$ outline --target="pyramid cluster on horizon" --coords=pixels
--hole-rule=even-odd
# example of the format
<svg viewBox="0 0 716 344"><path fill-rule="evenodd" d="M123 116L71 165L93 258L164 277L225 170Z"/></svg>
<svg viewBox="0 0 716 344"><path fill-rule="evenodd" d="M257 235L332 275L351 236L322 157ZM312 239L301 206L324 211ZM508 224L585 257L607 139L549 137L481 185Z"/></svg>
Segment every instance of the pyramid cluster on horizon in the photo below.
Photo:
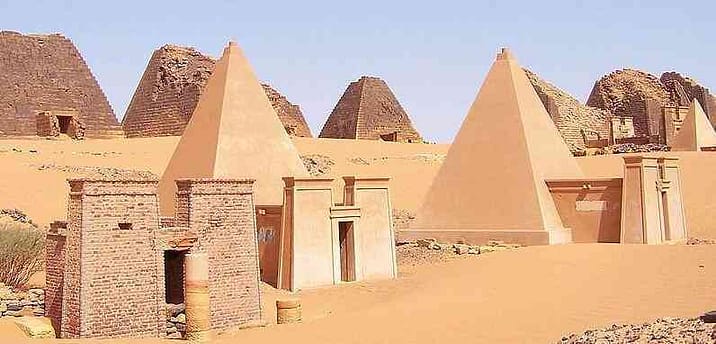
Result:
<svg viewBox="0 0 716 344"><path fill-rule="evenodd" d="M170 45L163 46L153 53L120 126L105 96L85 62L70 40L58 34L46 35L26 35L5 31L0 33L0 61L8 72L0 76L0 136L34 136L55 137L65 134L73 138L92 137L146 137L180 135L189 121L216 63L214 59L192 48ZM716 96L692 79L675 72L665 72L659 77L632 68L610 72L596 82L585 105L572 96L526 69L527 76L572 154L600 154L636 150L664 150L670 147L694 99L698 100L712 126L716 125ZM405 142L424 142L408 115L385 81L375 77L364 76L349 85L329 116L319 134L320 138L363 139ZM299 107L267 84L262 84L265 93L289 136L313 137Z"/></svg>

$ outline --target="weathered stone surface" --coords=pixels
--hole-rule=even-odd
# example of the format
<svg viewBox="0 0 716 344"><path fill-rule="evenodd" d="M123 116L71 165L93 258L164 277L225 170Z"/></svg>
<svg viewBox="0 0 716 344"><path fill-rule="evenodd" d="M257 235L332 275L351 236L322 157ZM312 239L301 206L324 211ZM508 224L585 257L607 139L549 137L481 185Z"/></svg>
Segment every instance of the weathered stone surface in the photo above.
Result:
<svg viewBox="0 0 716 344"><path fill-rule="evenodd" d="M712 343L716 342L716 327L712 324L706 324L702 321L698 319L663 318L650 323L623 325L625 324L614 324L608 327L602 329L588 330L581 334L572 334L564 337L555 343L562 344L611 343L697 343L701 344Z"/></svg>
<svg viewBox="0 0 716 344"><path fill-rule="evenodd" d="M38 113L45 111L76 111L79 121L85 126L84 133L87 137L94 137L122 135L120 126L104 93L77 49L69 39L59 34L42 35L38 34L23 35L15 32L0 31L0 104L0 136L18 135L23 136L33 136L38 134Z"/></svg>
<svg viewBox="0 0 716 344"><path fill-rule="evenodd" d="M165 45L154 52L145 71L122 121L122 125L128 137L174 136L182 134L196 106L216 63L212 57L205 55L193 48L170 45ZM290 136L311 137L310 130L299 107L289 102L284 96L267 84L262 84L265 93Z"/></svg>
<svg viewBox="0 0 716 344"><path fill-rule="evenodd" d="M48 319L36 317L33 318L23 317L14 320L15 324L30 338L55 338L55 332Z"/></svg>
<svg viewBox="0 0 716 344"><path fill-rule="evenodd" d="M534 73L525 69L528 78L555 124L568 147L572 153L580 152L591 146L597 146L601 144L607 144L610 134L609 119L611 115L608 111L581 104L578 100L552 84L541 79Z"/></svg>
<svg viewBox="0 0 716 344"><path fill-rule="evenodd" d="M319 137L324 138L355 139L364 139L407 142L423 142L420 134L415 130L409 117L385 82L381 78L364 76L350 84L338 102L324 125Z"/></svg>
<svg viewBox="0 0 716 344"><path fill-rule="evenodd" d="M672 102L685 107L689 106L694 99L698 100L704 111L711 121L712 125L716 125L716 96L710 93L708 89L689 77L680 74L676 72L666 72L661 75L660 80L665 86L670 95Z"/></svg>
<svg viewBox="0 0 716 344"><path fill-rule="evenodd" d="M594 87L587 101L587 105L609 111L615 116L631 118L633 121L635 136L650 138L654 137L658 138L660 134L659 129L660 118L662 113L662 107L674 105L668 92L658 77L642 71L631 69L624 69L615 71L603 77L595 83Z"/></svg>

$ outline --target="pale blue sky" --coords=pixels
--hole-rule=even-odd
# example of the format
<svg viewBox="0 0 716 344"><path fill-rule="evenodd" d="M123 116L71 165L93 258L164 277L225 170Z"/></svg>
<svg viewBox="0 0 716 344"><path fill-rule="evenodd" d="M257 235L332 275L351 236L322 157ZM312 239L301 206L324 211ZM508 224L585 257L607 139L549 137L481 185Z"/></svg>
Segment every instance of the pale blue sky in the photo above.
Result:
<svg viewBox="0 0 716 344"><path fill-rule="evenodd" d="M385 79L411 116L418 130L430 141L450 142L457 131L499 47L509 46L522 64L582 100L586 99L596 79L615 68L634 67L658 74L666 70L676 70L694 77L708 87L716 88L716 79L713 16L716 6L713 1L612 1L431 1L426 4L415 1L204 1L0 1L0 29L32 33L62 32L73 40L87 61L109 99L120 120L153 50L166 43L194 46L203 52L217 57L227 40L234 38L242 46L260 79L269 82L301 108L315 136L349 82L363 75L376 75Z"/></svg>

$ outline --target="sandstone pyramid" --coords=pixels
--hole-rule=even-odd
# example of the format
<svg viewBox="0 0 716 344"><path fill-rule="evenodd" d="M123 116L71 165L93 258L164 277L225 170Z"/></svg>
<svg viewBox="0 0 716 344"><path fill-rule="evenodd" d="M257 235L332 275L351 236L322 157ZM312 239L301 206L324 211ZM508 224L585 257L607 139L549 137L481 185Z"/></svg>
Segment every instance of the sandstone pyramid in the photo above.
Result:
<svg viewBox="0 0 716 344"><path fill-rule="evenodd" d="M666 72L661 75L660 79L667 89L672 95L672 100L682 106L687 106L691 105L691 101L695 99L699 101L706 115L710 120L713 126L716 126L716 96L710 93L709 89L701 85L693 79L682 75L676 72Z"/></svg>
<svg viewBox="0 0 716 344"><path fill-rule="evenodd" d="M350 84L338 102L324 125L319 137L324 138L355 139L364 139L409 142L422 142L421 136L414 128L409 117L385 82L379 78L363 76L358 80Z"/></svg>
<svg viewBox="0 0 716 344"><path fill-rule="evenodd" d="M498 239L534 244L566 242L571 240L570 232L564 228L547 187L545 179L582 178L581 171L559 134L523 70L507 50L503 49L491 68L452 145L417 214L411 230L427 237L438 237L453 241L477 242Z"/></svg>
<svg viewBox="0 0 716 344"><path fill-rule="evenodd" d="M216 62L212 57L205 55L193 48L170 45L165 45L154 52L136 90L122 122L127 137L147 137L181 135L192 115ZM299 107L289 102L284 96L267 84L262 85L272 105L283 123L286 130L291 136L311 137L310 130Z"/></svg>
<svg viewBox="0 0 716 344"><path fill-rule="evenodd" d="M84 128L84 137L122 136L121 128L106 97L80 53L70 39L58 34L41 35L37 34L24 35L16 32L0 31L0 136L10 135L31 136L38 134L38 112L56 111L75 115Z"/></svg>
<svg viewBox="0 0 716 344"><path fill-rule="evenodd" d="M172 216L174 209L175 180L179 178L251 178L256 180L254 187L255 205L277 205L282 203L283 177L290 176L304 177L308 174L295 148L241 50L235 43L231 42L224 50L223 55L217 63L193 114L161 179L159 186L162 215Z"/></svg>
<svg viewBox="0 0 716 344"><path fill-rule="evenodd" d="M611 115L608 111L581 104L577 99L550 83L543 80L533 72L525 69L528 78L546 109L572 153L579 153L588 148L584 138L595 140L597 139L608 140L610 136L609 118Z"/></svg>
<svg viewBox="0 0 716 344"><path fill-rule="evenodd" d="M698 100L694 99L690 106L681 128L672 141L672 150L677 151L700 151L705 148L712 149L716 148L716 132L707 117Z"/></svg>

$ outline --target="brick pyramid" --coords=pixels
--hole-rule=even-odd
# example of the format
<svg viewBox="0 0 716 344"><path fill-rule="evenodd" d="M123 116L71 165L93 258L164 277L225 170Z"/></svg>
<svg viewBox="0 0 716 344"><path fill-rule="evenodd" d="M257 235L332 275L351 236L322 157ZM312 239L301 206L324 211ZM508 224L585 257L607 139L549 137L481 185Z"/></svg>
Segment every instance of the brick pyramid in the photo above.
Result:
<svg viewBox="0 0 716 344"><path fill-rule="evenodd" d="M387 140L406 142L422 142L421 136L413 127L411 120L386 83L381 78L363 76L358 80L350 84L338 102L324 125L319 137L323 138Z"/></svg>
<svg viewBox="0 0 716 344"><path fill-rule="evenodd" d="M282 205L283 176L309 176L298 153L241 50L235 42L230 42L216 66L165 171L159 184L161 212L164 216L173 215L176 188L175 180L179 178L251 178L256 180L254 187L255 205Z"/></svg>
<svg viewBox="0 0 716 344"><path fill-rule="evenodd" d="M563 179L582 178L582 173L521 67L507 49L503 49L492 66L456 137L411 226L413 232L444 240L477 243L493 239L531 244L571 242L570 230L564 228L545 182L546 179Z"/></svg>
<svg viewBox="0 0 716 344"><path fill-rule="evenodd" d="M672 142L672 150L677 151L700 151L704 148L716 147L716 133L705 113L698 100L694 99L690 106L682 126L679 131L675 136Z"/></svg>
<svg viewBox="0 0 716 344"><path fill-rule="evenodd" d="M76 110L79 120L85 127L85 137L123 136L121 128L107 99L87 64L71 40L60 34L30 34L26 35L9 31L0 31L0 135L27 136L37 135L37 112Z"/></svg>

